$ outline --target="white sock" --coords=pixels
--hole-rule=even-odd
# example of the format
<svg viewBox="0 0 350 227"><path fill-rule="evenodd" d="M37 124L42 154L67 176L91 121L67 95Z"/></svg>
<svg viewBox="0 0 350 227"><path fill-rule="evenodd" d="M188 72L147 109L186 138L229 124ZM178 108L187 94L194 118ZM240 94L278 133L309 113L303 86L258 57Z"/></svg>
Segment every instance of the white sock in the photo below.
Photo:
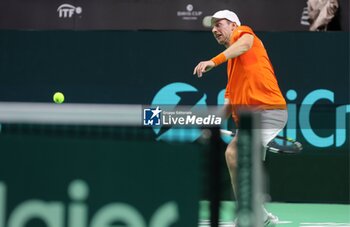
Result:
<svg viewBox="0 0 350 227"><path fill-rule="evenodd" d="M268 213L264 206L262 206L262 216L264 221L266 221L268 217Z"/></svg>

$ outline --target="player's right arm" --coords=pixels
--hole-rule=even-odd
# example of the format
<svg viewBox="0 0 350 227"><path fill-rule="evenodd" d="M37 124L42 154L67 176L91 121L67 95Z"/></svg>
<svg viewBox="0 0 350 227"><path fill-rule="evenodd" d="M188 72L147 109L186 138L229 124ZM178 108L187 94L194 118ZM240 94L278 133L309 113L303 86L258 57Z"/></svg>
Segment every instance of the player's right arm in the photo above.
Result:
<svg viewBox="0 0 350 227"><path fill-rule="evenodd" d="M203 73L210 71L213 68L225 62L229 59L231 59L239 56L243 54L249 50L252 46L254 41L254 36L250 34L243 34L238 40L231 45L224 51L215 57L210 60L206 61L202 61L194 68L193 75L197 74L198 77L202 77Z"/></svg>
<svg viewBox="0 0 350 227"><path fill-rule="evenodd" d="M224 51L222 52L225 56L227 60L230 59L237 57L243 54L249 50L253 45L254 40L254 36L250 34L243 34L238 40L231 45Z"/></svg>
<svg viewBox="0 0 350 227"><path fill-rule="evenodd" d="M211 60L207 61L203 61L199 62L197 66L194 68L193 75L197 74L198 77L202 77L203 73L210 71L215 65L216 64L212 61Z"/></svg>

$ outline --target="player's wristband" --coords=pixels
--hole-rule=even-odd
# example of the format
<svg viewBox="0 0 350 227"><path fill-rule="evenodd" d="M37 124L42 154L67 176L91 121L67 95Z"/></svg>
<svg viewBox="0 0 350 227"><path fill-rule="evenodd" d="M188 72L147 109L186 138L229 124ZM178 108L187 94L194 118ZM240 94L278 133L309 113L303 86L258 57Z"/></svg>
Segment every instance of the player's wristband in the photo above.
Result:
<svg viewBox="0 0 350 227"><path fill-rule="evenodd" d="M210 60L212 61L216 64L214 65L217 66L227 61L227 59L225 55L223 54L225 53L221 53L219 54Z"/></svg>

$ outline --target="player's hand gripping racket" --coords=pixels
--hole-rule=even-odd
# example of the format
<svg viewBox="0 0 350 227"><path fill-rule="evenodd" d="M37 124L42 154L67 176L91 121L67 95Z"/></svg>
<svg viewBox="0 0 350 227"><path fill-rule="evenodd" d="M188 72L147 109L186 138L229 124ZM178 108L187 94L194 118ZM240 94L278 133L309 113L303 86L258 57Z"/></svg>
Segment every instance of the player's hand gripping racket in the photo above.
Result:
<svg viewBox="0 0 350 227"><path fill-rule="evenodd" d="M270 152L284 154L296 154L300 152L303 148L301 143L290 138L277 135L276 138L271 141L267 144L267 146L266 150ZM231 131L221 129L220 131L222 135L228 135L234 137L235 135L235 133ZM280 144L276 142L276 139L283 141L283 144Z"/></svg>

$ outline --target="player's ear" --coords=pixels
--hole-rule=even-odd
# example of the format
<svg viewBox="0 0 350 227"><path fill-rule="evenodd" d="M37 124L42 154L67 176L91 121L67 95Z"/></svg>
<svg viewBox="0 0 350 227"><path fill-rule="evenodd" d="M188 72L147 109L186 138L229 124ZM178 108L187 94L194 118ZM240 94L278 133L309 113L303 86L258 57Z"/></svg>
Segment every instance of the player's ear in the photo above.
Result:
<svg viewBox="0 0 350 227"><path fill-rule="evenodd" d="M231 25L231 31L235 30L238 26L237 25L235 22L232 22Z"/></svg>
<svg viewBox="0 0 350 227"><path fill-rule="evenodd" d="M234 24L235 28L239 27L239 26L235 21Z"/></svg>

